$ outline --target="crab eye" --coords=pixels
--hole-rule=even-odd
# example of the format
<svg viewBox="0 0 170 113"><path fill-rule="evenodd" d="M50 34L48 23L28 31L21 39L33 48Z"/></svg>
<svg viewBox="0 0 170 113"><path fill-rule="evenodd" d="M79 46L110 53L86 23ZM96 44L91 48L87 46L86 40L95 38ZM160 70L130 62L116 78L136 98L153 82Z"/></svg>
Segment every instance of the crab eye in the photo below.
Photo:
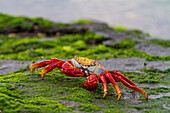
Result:
<svg viewBox="0 0 170 113"><path fill-rule="evenodd" d="M77 58L77 56L75 56L75 61Z"/></svg>

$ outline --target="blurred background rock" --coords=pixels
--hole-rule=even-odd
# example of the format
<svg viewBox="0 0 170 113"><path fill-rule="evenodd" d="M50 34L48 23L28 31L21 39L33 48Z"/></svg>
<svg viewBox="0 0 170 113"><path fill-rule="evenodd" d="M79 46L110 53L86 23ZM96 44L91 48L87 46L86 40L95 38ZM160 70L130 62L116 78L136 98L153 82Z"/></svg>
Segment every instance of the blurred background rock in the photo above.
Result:
<svg viewBox="0 0 170 113"><path fill-rule="evenodd" d="M43 0L31 0L27 1L19 0L0 0L0 12L10 14L17 16L19 16L40 17L46 18L54 21L67 22L83 18L99 20L107 23L110 25L123 25L133 29L139 29L150 33L154 38L165 39L170 39L170 31L169 33L170 25L170 14L169 16L170 9L169 4L170 6L170 1L168 0L127 0L73 0L47 0L49 1Z"/></svg>

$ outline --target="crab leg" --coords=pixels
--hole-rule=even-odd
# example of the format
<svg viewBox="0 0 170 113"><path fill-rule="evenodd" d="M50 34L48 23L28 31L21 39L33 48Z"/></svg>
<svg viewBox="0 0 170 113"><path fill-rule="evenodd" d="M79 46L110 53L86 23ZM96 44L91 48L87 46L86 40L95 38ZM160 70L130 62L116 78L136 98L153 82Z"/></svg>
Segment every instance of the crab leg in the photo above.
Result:
<svg viewBox="0 0 170 113"><path fill-rule="evenodd" d="M51 60L39 62L40 63L35 63L31 65L30 71L33 72L34 70L34 69L46 66L47 65L57 61L60 62L58 61L63 61L56 58L52 58Z"/></svg>
<svg viewBox="0 0 170 113"><path fill-rule="evenodd" d="M56 67L58 67L60 70L61 64L62 64L66 61L59 61L61 62L55 61L57 62L53 62L47 67L42 70L41 75L42 80L44 80L44 74L50 72L52 70Z"/></svg>
<svg viewBox="0 0 170 113"><path fill-rule="evenodd" d="M118 71L109 71L110 73L115 74L120 76L130 84L134 86L135 86L137 85L133 82L120 72Z"/></svg>
<svg viewBox="0 0 170 113"><path fill-rule="evenodd" d="M51 63L50 59L49 61L44 61L39 63L35 63L31 65L30 71L33 72L34 70L34 69L38 68L43 67Z"/></svg>
<svg viewBox="0 0 170 113"><path fill-rule="evenodd" d="M105 98L106 95L108 90L107 83L106 79L103 73L101 73L100 76L100 80L101 80L103 84L103 88L104 92L103 98Z"/></svg>
<svg viewBox="0 0 170 113"><path fill-rule="evenodd" d="M52 70L56 67L58 67L60 69L63 63L64 63L66 62L61 60L54 58L48 61L44 61L39 63L35 63L31 65L31 68L30 69L32 73L34 69L38 68L43 67L49 64L49 66L43 69L41 73L41 76L44 81L44 74L47 73Z"/></svg>
<svg viewBox="0 0 170 113"><path fill-rule="evenodd" d="M120 72L118 71L109 71L115 78L115 75L121 76L125 81L134 86L136 86L136 84L129 79ZM131 91L134 92L136 90Z"/></svg>
<svg viewBox="0 0 170 113"><path fill-rule="evenodd" d="M121 97L121 91L119 87L111 75L111 73L106 72L106 77L108 77L108 78L113 85L116 90L116 91L118 95L118 99L117 100L119 101Z"/></svg>
<svg viewBox="0 0 170 113"><path fill-rule="evenodd" d="M148 100L148 96L146 92L143 90L135 86L131 85L124 80L121 76L118 76L116 77L118 81L122 82L124 85L128 87L141 93L144 95L146 100Z"/></svg>

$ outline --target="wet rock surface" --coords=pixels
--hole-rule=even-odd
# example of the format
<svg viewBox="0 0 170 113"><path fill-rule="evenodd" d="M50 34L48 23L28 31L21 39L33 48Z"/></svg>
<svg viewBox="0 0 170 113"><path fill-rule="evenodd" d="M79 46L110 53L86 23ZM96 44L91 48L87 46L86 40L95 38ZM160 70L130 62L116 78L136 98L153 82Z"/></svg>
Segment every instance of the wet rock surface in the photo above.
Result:
<svg viewBox="0 0 170 113"><path fill-rule="evenodd" d="M82 103L79 102L71 101L62 100L58 100L58 102L64 105L69 106L77 106Z"/></svg>
<svg viewBox="0 0 170 113"><path fill-rule="evenodd" d="M170 48L165 48L158 45L153 44L149 44L139 43L141 44L137 44L135 47L135 49L139 50L140 51L144 52L151 55L162 56L169 56L170 54Z"/></svg>
<svg viewBox="0 0 170 113"><path fill-rule="evenodd" d="M155 99L165 96L170 96L170 92L166 93L160 93L157 95L150 95L147 97L151 99Z"/></svg>
<svg viewBox="0 0 170 113"><path fill-rule="evenodd" d="M0 60L0 74L5 74L6 73L18 71L20 68L26 68L27 65L32 63L30 62L32 61L23 61L9 60Z"/></svg>
<svg viewBox="0 0 170 113"><path fill-rule="evenodd" d="M113 58L107 59L95 60L99 63L106 67L107 67L108 70L120 70L124 71L137 72L141 72L141 69L145 67L147 68L151 68L156 69L164 70L168 68L170 68L170 61L147 61L143 58L139 58L134 57L130 58ZM144 66L144 63L146 63L146 66Z"/></svg>

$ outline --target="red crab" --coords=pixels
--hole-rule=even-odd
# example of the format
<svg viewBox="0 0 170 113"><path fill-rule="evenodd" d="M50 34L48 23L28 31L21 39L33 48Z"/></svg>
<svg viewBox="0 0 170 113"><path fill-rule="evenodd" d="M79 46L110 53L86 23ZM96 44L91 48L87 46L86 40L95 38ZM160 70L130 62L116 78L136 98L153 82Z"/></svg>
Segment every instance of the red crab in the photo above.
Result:
<svg viewBox="0 0 170 113"><path fill-rule="evenodd" d="M50 60L32 64L30 69L32 73L35 68L45 67L43 66L50 65L43 69L41 75L42 79L44 79L44 74L47 73L52 70L56 67L60 69L60 71L67 75L67 76L76 77L87 77L88 80L84 83L84 87L91 91L95 90L98 86L98 82L102 82L103 86L104 93L103 98L105 98L108 91L107 83L112 83L118 95L118 100L120 100L121 96L121 91L119 87L116 82L121 82L126 86L132 89L134 90L132 91L137 91L141 93L145 96L146 100L148 100L148 98L147 93L143 90L135 86L137 85L134 83L121 73L118 71L109 71L104 67L96 62L94 60L83 57L79 57L75 56L75 58L71 59L70 59L67 61L60 60L56 58L54 58Z"/></svg>

